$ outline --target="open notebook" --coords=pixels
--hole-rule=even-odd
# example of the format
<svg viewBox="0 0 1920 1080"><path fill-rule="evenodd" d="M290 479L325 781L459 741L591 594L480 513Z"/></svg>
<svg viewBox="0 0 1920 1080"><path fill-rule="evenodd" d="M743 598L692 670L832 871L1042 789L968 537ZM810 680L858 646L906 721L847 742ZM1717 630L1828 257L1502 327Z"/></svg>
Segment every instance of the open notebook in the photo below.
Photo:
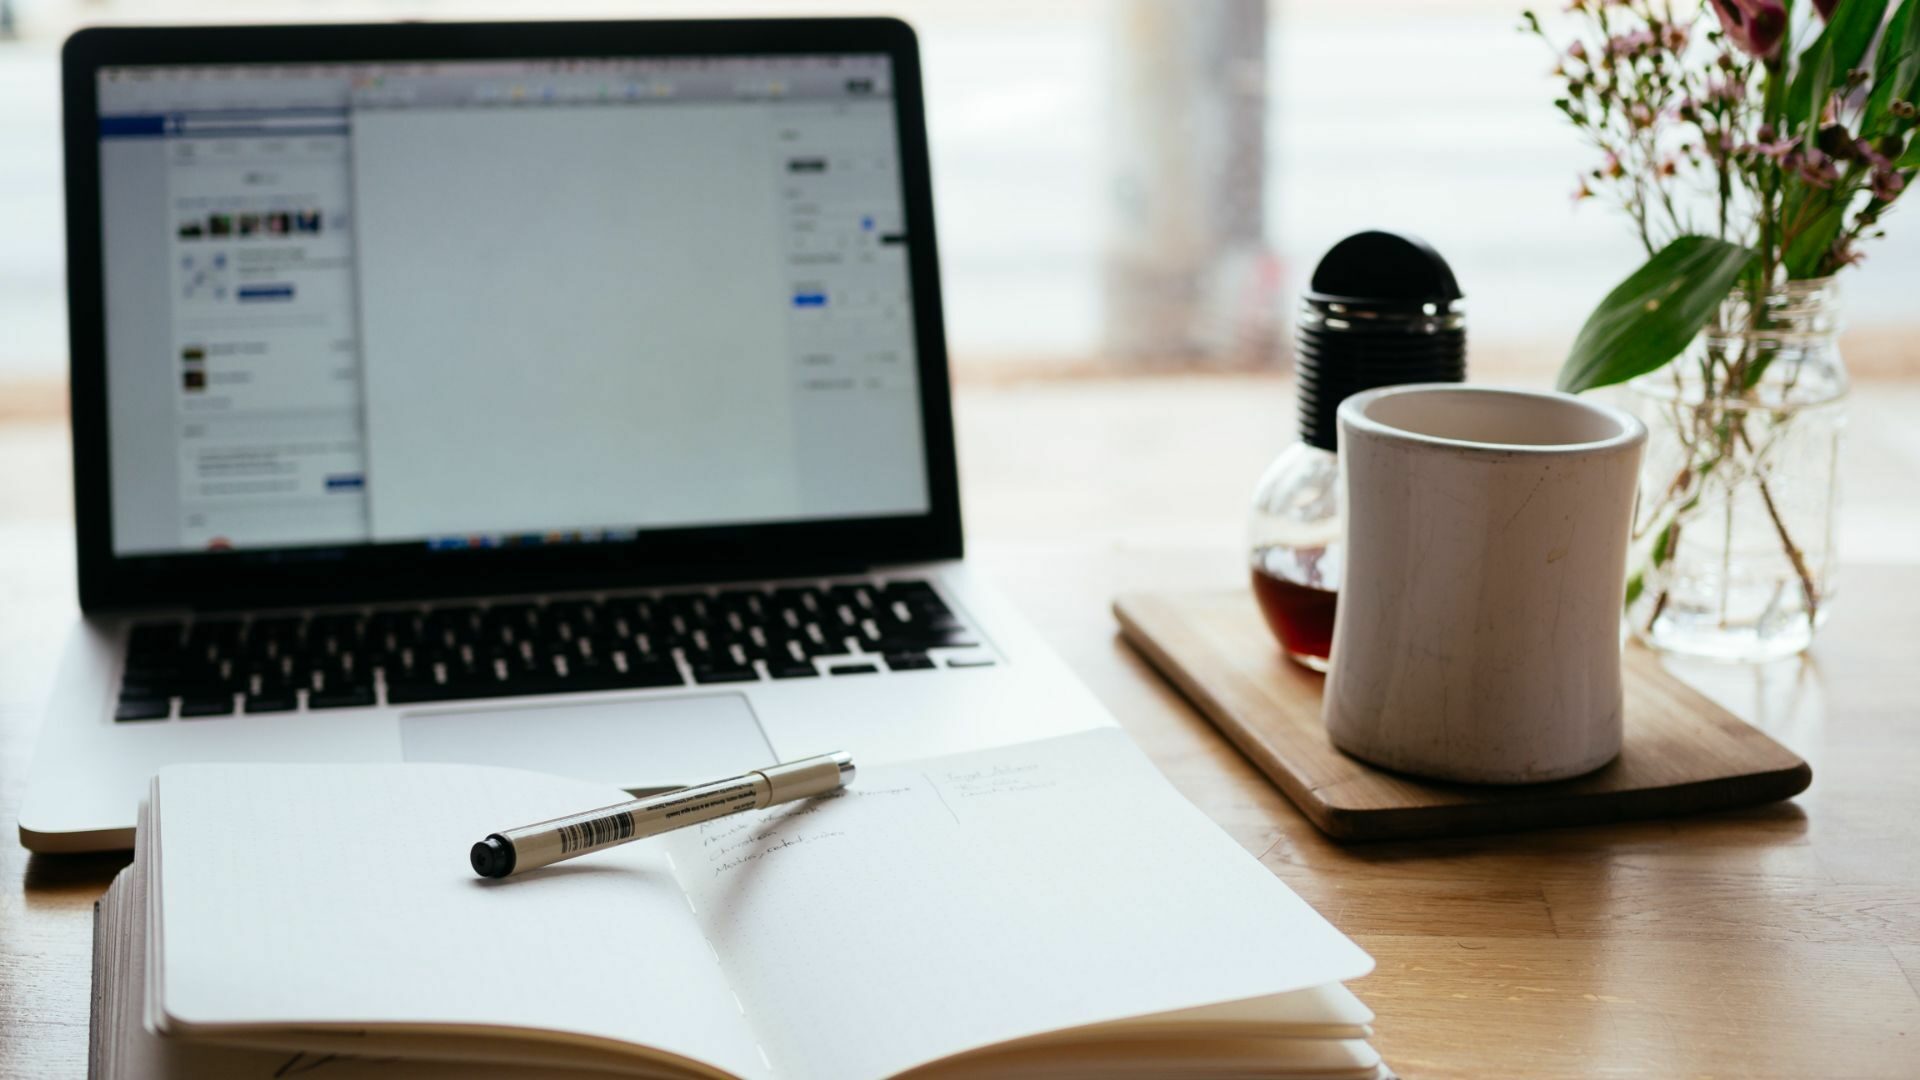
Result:
<svg viewBox="0 0 1920 1080"><path fill-rule="evenodd" d="M622 791L541 774L471 766L213 764L170 768L156 777L138 829L135 861L113 884L97 912L94 1077L477 1077L601 1073L646 1077L824 1078L986 1076L1374 1077L1384 1072L1366 1040L1371 1015L1339 982L1367 973L1371 960L1178 795L1120 731L1107 730L897 766L863 768L854 786L831 796L720 820L504 880L479 880L467 866L467 846L489 832L623 799Z"/></svg>

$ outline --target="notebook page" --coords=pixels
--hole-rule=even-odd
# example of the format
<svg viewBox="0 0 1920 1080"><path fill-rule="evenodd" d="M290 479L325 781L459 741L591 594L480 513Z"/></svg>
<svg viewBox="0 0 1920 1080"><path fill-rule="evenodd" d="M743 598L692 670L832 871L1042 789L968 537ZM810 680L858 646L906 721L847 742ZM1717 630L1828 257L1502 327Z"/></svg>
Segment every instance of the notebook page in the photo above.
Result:
<svg viewBox="0 0 1920 1080"><path fill-rule="evenodd" d="M681 881L779 1077L877 1078L962 1051L1059 1029L1297 990L1358 977L1372 961L1175 792L1121 731L1109 729L898 766L862 768L854 785L839 794L673 833L667 844Z"/></svg>
<svg viewBox="0 0 1920 1080"><path fill-rule="evenodd" d="M477 878L466 861L469 845L490 832L616 801L623 795L604 786L516 770L444 765L205 765L165 769L155 783L158 1009L168 1032L229 1025L489 1025L538 1028L645 1044L752 1078L767 1067L657 845L633 844L579 861L493 882Z"/></svg>
<svg viewBox="0 0 1920 1080"><path fill-rule="evenodd" d="M147 935L144 868L138 855L133 865L117 876L102 903L95 948L106 955L96 974L96 1002L91 1033L100 1050L90 1074L101 1080L280 1080L316 1072L327 1080L536 1080L554 1073L510 1066L456 1062L399 1061L384 1057L355 1057L316 1052L243 1048L160 1037L143 1026ZM564 1075L581 1080L612 1077L608 1073L570 1071Z"/></svg>

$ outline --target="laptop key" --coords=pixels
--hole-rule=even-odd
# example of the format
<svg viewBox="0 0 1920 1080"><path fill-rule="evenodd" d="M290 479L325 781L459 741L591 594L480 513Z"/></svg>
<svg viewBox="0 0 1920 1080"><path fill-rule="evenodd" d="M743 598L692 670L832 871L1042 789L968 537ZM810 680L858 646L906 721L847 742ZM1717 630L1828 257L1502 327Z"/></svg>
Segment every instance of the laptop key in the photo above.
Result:
<svg viewBox="0 0 1920 1080"><path fill-rule="evenodd" d="M869 649L885 653L898 652L922 652L931 648L974 648L979 644L972 634L963 629L920 632L907 630L885 635L868 645Z"/></svg>
<svg viewBox="0 0 1920 1080"><path fill-rule="evenodd" d="M309 691L307 703L310 709L324 709L374 706L376 702L373 687L369 684L332 686L325 690Z"/></svg>
<svg viewBox="0 0 1920 1080"><path fill-rule="evenodd" d="M790 661L780 662L768 661L768 673L775 679L803 678L818 677L819 672L811 663Z"/></svg>
<svg viewBox="0 0 1920 1080"><path fill-rule="evenodd" d="M890 583L883 588L876 599L884 606L898 602L906 605L909 610L917 614L950 614L949 609L930 584L924 581L902 581Z"/></svg>
<svg viewBox="0 0 1920 1080"><path fill-rule="evenodd" d="M114 719L118 721L141 721L167 718L170 711L170 702L164 698L123 698L117 703Z"/></svg>
<svg viewBox="0 0 1920 1080"><path fill-rule="evenodd" d="M230 715L234 712L234 696L228 692L216 694L193 694L182 697L180 712L181 717L204 717Z"/></svg>
<svg viewBox="0 0 1920 1080"><path fill-rule="evenodd" d="M701 684L758 681L758 675L751 665L719 664L695 664L693 668L694 679Z"/></svg>
<svg viewBox="0 0 1920 1080"><path fill-rule="evenodd" d="M871 586L863 585L841 585L831 587L826 591L829 608L845 606L861 616L869 615L876 607L877 599Z"/></svg>
<svg viewBox="0 0 1920 1080"><path fill-rule="evenodd" d="M935 663L923 652L901 652L887 654L885 658L888 668L893 671L922 670L935 668Z"/></svg>
<svg viewBox="0 0 1920 1080"><path fill-rule="evenodd" d="M144 679L173 679L183 677L186 672L200 670L203 665L195 664L177 654L149 655L128 655L124 677L129 680Z"/></svg>
<svg viewBox="0 0 1920 1080"><path fill-rule="evenodd" d="M631 663L623 670L618 670L613 677L621 688L645 688L681 686L687 682L677 666L669 660L656 661Z"/></svg>
<svg viewBox="0 0 1920 1080"><path fill-rule="evenodd" d="M297 696L291 689L282 689L246 695L244 699L245 713L252 714L285 712L294 710L297 706Z"/></svg>
<svg viewBox="0 0 1920 1080"><path fill-rule="evenodd" d="M877 665L870 663L854 664L828 667L829 674L837 676L848 675L877 673L880 669Z"/></svg>
<svg viewBox="0 0 1920 1080"><path fill-rule="evenodd" d="M583 633L597 626L600 621L600 606L590 600L555 601L547 606L547 614L550 620L557 624L571 627L575 633Z"/></svg>
<svg viewBox="0 0 1920 1080"><path fill-rule="evenodd" d="M170 679L164 682L142 685L138 684L130 690L123 689L122 697L156 697L209 698L230 697L234 688L216 679L208 677Z"/></svg>
<svg viewBox="0 0 1920 1080"><path fill-rule="evenodd" d="M497 679L486 675L468 679L457 680L463 688L470 688L475 692L466 696L487 697L526 696L565 693L577 688L564 677L543 666L524 669L512 669L506 678Z"/></svg>
<svg viewBox="0 0 1920 1080"><path fill-rule="evenodd" d="M777 609L788 609L798 611L804 621L822 610L824 599L819 590L803 587L782 587L774 590L772 595L774 604Z"/></svg>
<svg viewBox="0 0 1920 1080"><path fill-rule="evenodd" d="M138 699L157 699L163 701L179 692L176 688L178 680L169 678L136 677L130 675L123 679L119 689L119 696L122 701Z"/></svg>
<svg viewBox="0 0 1920 1080"><path fill-rule="evenodd" d="M386 688L386 700L389 705L394 705L455 700L478 696L473 689L456 684L438 683L430 679L389 679Z"/></svg>

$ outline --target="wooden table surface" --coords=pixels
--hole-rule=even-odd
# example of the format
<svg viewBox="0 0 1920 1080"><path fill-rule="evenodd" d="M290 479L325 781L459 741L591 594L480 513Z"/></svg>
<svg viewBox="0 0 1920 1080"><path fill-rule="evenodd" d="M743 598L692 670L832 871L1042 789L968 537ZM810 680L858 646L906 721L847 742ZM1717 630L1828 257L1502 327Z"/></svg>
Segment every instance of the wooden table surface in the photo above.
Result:
<svg viewBox="0 0 1920 1080"><path fill-rule="evenodd" d="M1353 987L1378 1013L1376 1045L1403 1077L1920 1077L1920 557L1919 385L1870 383L1856 392L1840 543L1847 567L1831 622L1809 658L1760 669L1683 665L1681 674L1812 762L1814 786L1793 803L1690 819L1466 840L1339 847L1322 837L1117 637L1107 604L1127 589L1232 586L1242 580L1241 515L1255 477L1292 431L1290 389L1279 379L1191 377L963 387L957 398L970 549L1189 798L1377 959L1376 971ZM0 1078L79 1076L85 1069L91 905L124 857L30 858L12 839L34 731L61 629L74 612L64 426L0 424L0 1036Z"/></svg>

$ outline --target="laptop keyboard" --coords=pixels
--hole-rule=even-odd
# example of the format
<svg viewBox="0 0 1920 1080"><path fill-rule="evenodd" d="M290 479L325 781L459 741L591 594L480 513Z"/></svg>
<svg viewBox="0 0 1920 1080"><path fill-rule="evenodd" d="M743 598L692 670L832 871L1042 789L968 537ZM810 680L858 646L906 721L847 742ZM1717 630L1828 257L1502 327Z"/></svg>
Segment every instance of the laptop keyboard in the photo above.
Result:
<svg viewBox="0 0 1920 1080"><path fill-rule="evenodd" d="M924 580L812 587L744 588L537 602L457 603L337 612L141 622L132 627L116 712L119 721L222 716L535 695L905 672L991 665L991 657L978 651L958 655L937 651L976 648L980 642Z"/></svg>

